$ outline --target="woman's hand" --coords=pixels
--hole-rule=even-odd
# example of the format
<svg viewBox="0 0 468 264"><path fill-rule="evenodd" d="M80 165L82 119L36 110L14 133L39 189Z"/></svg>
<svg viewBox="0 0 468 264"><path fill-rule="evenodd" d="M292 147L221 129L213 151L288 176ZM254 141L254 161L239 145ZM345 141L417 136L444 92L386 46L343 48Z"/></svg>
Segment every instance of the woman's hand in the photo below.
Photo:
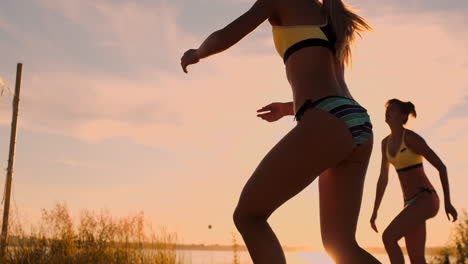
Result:
<svg viewBox="0 0 468 264"><path fill-rule="evenodd" d="M182 57L181 60L181 64L182 68L185 73L188 73L187 68L188 65L194 64L198 63L200 59L198 54L198 50L196 49L191 49L187 51L186 51Z"/></svg>
<svg viewBox="0 0 468 264"><path fill-rule="evenodd" d="M269 122L273 122L278 120L287 114L285 107L289 106L288 105L284 103L277 103L275 102L261 108L261 109L257 110L258 115L257 116Z"/></svg>
<svg viewBox="0 0 468 264"><path fill-rule="evenodd" d="M445 208L446 214L450 222L450 215L452 218L452 222L455 222L457 220L458 216L458 214L456 210L450 202L446 202L445 204Z"/></svg>
<svg viewBox="0 0 468 264"><path fill-rule="evenodd" d="M370 223L373 230L378 233L378 231L377 227L375 223L377 217L377 213L374 212L372 215L371 220L370 218Z"/></svg>

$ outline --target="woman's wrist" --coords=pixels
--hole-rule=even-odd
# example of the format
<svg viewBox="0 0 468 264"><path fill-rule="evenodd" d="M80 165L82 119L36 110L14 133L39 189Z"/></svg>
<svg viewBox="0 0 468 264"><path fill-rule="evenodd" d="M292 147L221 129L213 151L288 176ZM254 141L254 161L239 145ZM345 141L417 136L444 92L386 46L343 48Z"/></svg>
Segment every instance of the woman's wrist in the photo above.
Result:
<svg viewBox="0 0 468 264"><path fill-rule="evenodd" d="M198 61L202 59L199 47L198 49L194 49L194 53Z"/></svg>
<svg viewBox="0 0 468 264"><path fill-rule="evenodd" d="M447 205L451 205L451 201L450 198L446 198L445 200L444 198L444 204Z"/></svg>
<svg viewBox="0 0 468 264"><path fill-rule="evenodd" d="M294 115L293 102L285 102L287 103L282 103L282 111L284 115Z"/></svg>

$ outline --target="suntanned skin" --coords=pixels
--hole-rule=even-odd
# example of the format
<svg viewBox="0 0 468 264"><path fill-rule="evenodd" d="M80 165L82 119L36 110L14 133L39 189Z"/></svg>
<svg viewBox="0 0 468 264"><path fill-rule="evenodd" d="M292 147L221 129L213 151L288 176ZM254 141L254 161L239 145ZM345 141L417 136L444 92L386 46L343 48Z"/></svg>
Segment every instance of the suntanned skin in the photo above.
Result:
<svg viewBox="0 0 468 264"><path fill-rule="evenodd" d="M253 262L257 264L280 264L287 263L279 241L267 222L268 218L277 208L300 192L318 177L319 179L320 205L320 223L323 244L326 250L338 264L359 263L380 263L360 247L355 240L356 227L360 210L364 181L373 144L372 137L359 147L355 146L350 132L344 123L333 115L317 109L307 110L301 120L293 129L270 150L255 170L242 191L234 216L234 221L246 244ZM286 76L292 88L293 101L286 103L273 103L259 109L259 117L270 122L276 121L286 115L293 115L308 98L314 100L330 95L352 97L344 81L344 67L328 49L320 47L307 47L296 52L289 58L285 66ZM187 50L181 60L182 69L187 73L187 66L198 62L202 59L223 51L235 44L266 20L275 25L323 24L326 18L321 12L321 5L311 0L258 0L251 9L224 28L211 34L198 49Z"/></svg>
<svg viewBox="0 0 468 264"><path fill-rule="evenodd" d="M389 163L386 154L387 150L392 157L396 156L398 150L402 142L404 129L405 131L405 143L408 148L421 155L430 163L438 169L444 192L444 202L446 213L448 218L452 217L454 222L457 218L457 212L451 203L449 186L447 174L447 170L444 164L434 151L429 147L423 138L414 132L403 127L409 115L403 113L396 104L391 104L387 107L386 116L386 121L391 130L391 134L382 140L382 156L381 173L378 181L374 209L371 219L371 226L378 233L376 222L377 214L388 180ZM433 217L437 214L439 207L439 196L435 193L422 193L414 202L404 208L402 212L395 218L385 230L383 234L383 238L384 244L392 264L399 264L404 263L403 253L397 243L401 238L405 238L406 246L410 260L412 264L425 264L426 220ZM404 200L410 199L420 192L420 188L434 189L426 175L423 167L418 167L407 171L398 172L398 175L403 194Z"/></svg>

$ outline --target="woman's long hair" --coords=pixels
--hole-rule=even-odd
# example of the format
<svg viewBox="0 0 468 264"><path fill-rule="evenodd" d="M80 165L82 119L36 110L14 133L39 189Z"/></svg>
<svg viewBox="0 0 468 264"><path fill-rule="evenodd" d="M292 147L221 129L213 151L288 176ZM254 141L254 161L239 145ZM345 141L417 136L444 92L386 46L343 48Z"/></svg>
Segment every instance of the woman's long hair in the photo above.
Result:
<svg viewBox="0 0 468 264"><path fill-rule="evenodd" d="M336 38L336 42L335 46L338 60L343 64L351 64L351 50L350 46L355 40L355 34L361 37L361 32L368 31L372 29L364 18L360 16L350 7L341 0L322 0L322 7L327 15L329 23L331 23Z"/></svg>

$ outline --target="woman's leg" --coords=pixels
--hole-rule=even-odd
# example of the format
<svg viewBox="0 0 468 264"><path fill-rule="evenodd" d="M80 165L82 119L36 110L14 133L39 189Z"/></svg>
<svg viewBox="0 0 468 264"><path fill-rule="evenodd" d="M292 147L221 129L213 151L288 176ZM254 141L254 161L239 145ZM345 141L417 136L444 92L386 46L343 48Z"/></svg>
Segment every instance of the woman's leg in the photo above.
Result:
<svg viewBox="0 0 468 264"><path fill-rule="evenodd" d="M401 213L393 220L383 233L383 241L391 262L393 264L401 264L405 263L403 254L397 242L403 237L411 233L425 223L426 220L436 215L439 207L439 202L436 194L423 192L409 206L405 207Z"/></svg>
<svg viewBox="0 0 468 264"><path fill-rule="evenodd" d="M410 233L405 236L406 247L408 252L409 257L411 264L426 264L425 255L426 230L426 226L425 221L423 224L416 228Z"/></svg>
<svg viewBox="0 0 468 264"><path fill-rule="evenodd" d="M234 214L234 221L244 240L254 264L281 264L286 263L284 255L279 242L266 220L280 206L305 188L322 172L327 168L335 166L352 152L353 142L348 129L343 122L328 113L318 110L312 109L307 111L299 123L266 155L244 187L238 204Z"/></svg>
<svg viewBox="0 0 468 264"><path fill-rule="evenodd" d="M358 263L363 264L380 262L360 247L356 241L355 236L362 198L363 186L373 144L373 137L355 149L355 151L335 168L330 168L320 175L319 181L320 203L320 216L322 240L326 251L338 264L345 263Z"/></svg>

